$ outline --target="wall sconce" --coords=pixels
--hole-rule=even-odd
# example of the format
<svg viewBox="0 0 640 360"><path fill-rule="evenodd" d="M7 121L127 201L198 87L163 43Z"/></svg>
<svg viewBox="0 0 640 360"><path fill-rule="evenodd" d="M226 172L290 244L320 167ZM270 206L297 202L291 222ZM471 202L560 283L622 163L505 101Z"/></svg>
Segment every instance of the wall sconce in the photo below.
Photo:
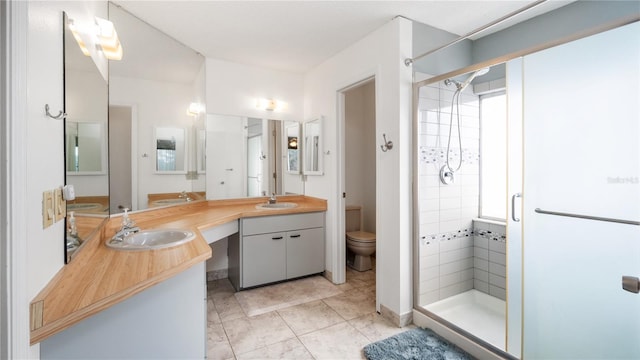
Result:
<svg viewBox="0 0 640 360"><path fill-rule="evenodd" d="M287 105L286 102L272 99L258 99L256 102L256 108L261 109L259 110L274 111L281 111L285 109Z"/></svg>
<svg viewBox="0 0 640 360"><path fill-rule="evenodd" d="M113 23L111 21L96 17L95 20L97 27L97 36L100 47L106 58L110 60L121 60L123 55L123 50Z"/></svg>
<svg viewBox="0 0 640 360"><path fill-rule="evenodd" d="M191 102L187 110L187 115L192 116L197 116L205 112L205 108L203 104L194 102Z"/></svg>

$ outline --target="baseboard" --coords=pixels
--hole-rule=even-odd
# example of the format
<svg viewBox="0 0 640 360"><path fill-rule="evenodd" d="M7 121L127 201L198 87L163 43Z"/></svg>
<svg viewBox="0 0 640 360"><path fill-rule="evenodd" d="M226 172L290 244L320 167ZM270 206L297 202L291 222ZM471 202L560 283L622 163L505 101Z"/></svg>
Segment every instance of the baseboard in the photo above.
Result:
<svg viewBox="0 0 640 360"><path fill-rule="evenodd" d="M207 274L206 279L207 281L211 281L228 278L228 269L220 269L222 270L218 270L208 271Z"/></svg>
<svg viewBox="0 0 640 360"><path fill-rule="evenodd" d="M413 321L415 325L425 328L429 328L447 340L453 343L471 355L478 359L489 360L504 360L509 358L502 357L495 353L476 343L464 336L458 333L426 315L413 309Z"/></svg>
<svg viewBox="0 0 640 360"><path fill-rule="evenodd" d="M333 275L331 271L327 270L325 270L323 275L326 279L335 284L335 282L333 280Z"/></svg>
<svg viewBox="0 0 640 360"><path fill-rule="evenodd" d="M400 315L391 310L382 304L380 304L380 312L382 316L388 320L393 324L399 327L403 327L408 325L413 322L413 312L408 312L404 314Z"/></svg>

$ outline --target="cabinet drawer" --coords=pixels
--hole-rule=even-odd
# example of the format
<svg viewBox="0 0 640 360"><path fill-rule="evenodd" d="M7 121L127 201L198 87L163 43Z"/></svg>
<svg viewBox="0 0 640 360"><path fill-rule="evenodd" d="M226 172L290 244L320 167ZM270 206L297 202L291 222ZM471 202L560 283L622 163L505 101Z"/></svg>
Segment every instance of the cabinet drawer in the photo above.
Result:
<svg viewBox="0 0 640 360"><path fill-rule="evenodd" d="M325 265L325 255L324 228L314 228L287 232L286 245L286 252L287 262L286 271L287 279L323 272Z"/></svg>
<svg viewBox="0 0 640 360"><path fill-rule="evenodd" d="M266 233L288 231L294 229L304 229L320 227L324 227L324 212L313 212L315 213L292 214L256 217L252 218L244 218L242 221L242 235L250 235Z"/></svg>
<svg viewBox="0 0 640 360"><path fill-rule="evenodd" d="M244 236L242 240L242 262L243 266L242 279L242 287L250 287L258 285L282 280L286 278L286 233L273 233L248 236Z"/></svg>

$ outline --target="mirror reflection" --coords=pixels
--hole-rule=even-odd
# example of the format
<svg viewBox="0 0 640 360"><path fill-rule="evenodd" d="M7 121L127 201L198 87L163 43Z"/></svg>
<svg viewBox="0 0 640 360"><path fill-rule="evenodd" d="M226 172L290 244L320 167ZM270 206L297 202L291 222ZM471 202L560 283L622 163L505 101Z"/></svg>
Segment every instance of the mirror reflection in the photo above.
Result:
<svg viewBox="0 0 640 360"><path fill-rule="evenodd" d="M81 243L96 229L109 214L109 194L107 160L106 154L107 102L108 85L90 56L84 55L73 35L69 26L72 21L65 12L63 21L64 47L64 82L65 86L64 111L68 114L64 121L66 185L73 185L75 192L75 199L67 199L67 212L65 236L65 258L68 262Z"/></svg>
<svg viewBox="0 0 640 360"><path fill-rule="evenodd" d="M317 118L304 123L304 175L322 175L322 125L321 118Z"/></svg>
<svg viewBox="0 0 640 360"><path fill-rule="evenodd" d="M111 213L119 213L125 208L137 210L204 199L206 182L203 157L204 141L204 116L194 104L205 104L204 57L110 2L109 8L109 18L116 28L125 53L121 61L111 61L109 76L109 117Z"/></svg>
<svg viewBox="0 0 640 360"><path fill-rule="evenodd" d="M207 114L206 125L206 141L207 199L219 199L245 197L293 194L303 194L303 183L298 171L292 170L298 163L297 149L290 149L289 139L300 133L300 124L292 121L282 121L229 115Z"/></svg>
<svg viewBox="0 0 640 360"><path fill-rule="evenodd" d="M117 29L125 54L121 61L110 61L109 84L109 138L110 207L112 215L126 208L137 210L204 199L236 198L277 194L304 194L304 188L301 177L302 149L300 123L250 118L241 114L234 116L207 114L202 111L205 101L205 61L201 55L147 24L113 3L109 3L109 17ZM176 135L175 154L170 136L156 137L157 129L182 129L183 146ZM176 155L175 168L172 158Z"/></svg>
<svg viewBox="0 0 640 360"><path fill-rule="evenodd" d="M66 164L67 175L95 173L104 174L106 161L106 138L104 128L104 123L82 122L74 121L70 119L66 121L66 136L65 140Z"/></svg>
<svg viewBox="0 0 640 360"><path fill-rule="evenodd" d="M299 144L300 140L300 125L297 123L286 122L285 125L285 132L287 137L286 142L287 152L286 156L287 162L287 172L294 174L300 174L300 165L299 156L300 148Z"/></svg>
<svg viewBox="0 0 640 360"><path fill-rule="evenodd" d="M158 127L155 129L156 139L156 171L160 173L175 173L184 172L187 158L185 138L185 129Z"/></svg>

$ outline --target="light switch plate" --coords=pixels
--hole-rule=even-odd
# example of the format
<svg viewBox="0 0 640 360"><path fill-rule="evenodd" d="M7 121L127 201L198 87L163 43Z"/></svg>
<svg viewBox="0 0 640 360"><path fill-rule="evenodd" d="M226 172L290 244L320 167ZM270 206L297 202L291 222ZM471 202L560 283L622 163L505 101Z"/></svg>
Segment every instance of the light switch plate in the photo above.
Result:
<svg viewBox="0 0 640 360"><path fill-rule="evenodd" d="M43 214L43 228L46 228L52 225L55 217L54 210L53 191L49 190L43 192L43 200L42 204Z"/></svg>
<svg viewBox="0 0 640 360"><path fill-rule="evenodd" d="M54 211L55 217L54 221L57 222L61 220L65 217L66 217L66 202L63 198L62 193L62 188L57 188L55 189L54 190Z"/></svg>

